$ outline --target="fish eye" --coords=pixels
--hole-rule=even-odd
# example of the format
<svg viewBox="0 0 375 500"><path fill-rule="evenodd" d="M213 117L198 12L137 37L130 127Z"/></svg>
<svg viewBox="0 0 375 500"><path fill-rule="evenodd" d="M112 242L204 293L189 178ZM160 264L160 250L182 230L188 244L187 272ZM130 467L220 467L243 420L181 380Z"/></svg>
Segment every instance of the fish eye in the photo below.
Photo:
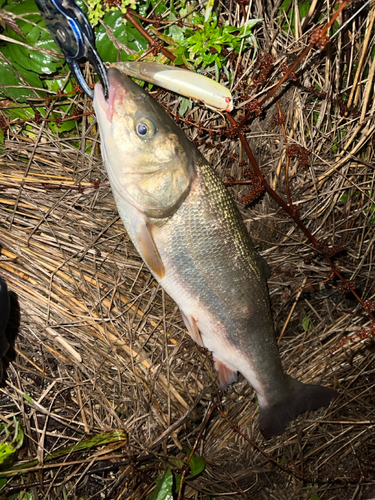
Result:
<svg viewBox="0 0 375 500"><path fill-rule="evenodd" d="M144 136L148 133L148 128L146 124L142 123L139 123L137 127L137 131L139 135Z"/></svg>
<svg viewBox="0 0 375 500"><path fill-rule="evenodd" d="M155 125L151 120L144 118L137 123L135 128L136 130L137 135L142 139L148 139L152 138L155 134L156 130L156 126Z"/></svg>

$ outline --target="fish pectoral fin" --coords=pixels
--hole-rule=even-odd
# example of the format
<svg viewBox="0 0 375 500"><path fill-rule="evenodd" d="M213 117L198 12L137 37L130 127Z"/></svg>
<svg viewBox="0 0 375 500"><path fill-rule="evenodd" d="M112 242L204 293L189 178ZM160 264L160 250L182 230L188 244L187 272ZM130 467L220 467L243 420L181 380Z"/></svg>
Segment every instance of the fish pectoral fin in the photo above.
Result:
<svg viewBox="0 0 375 500"><path fill-rule="evenodd" d="M161 258L153 237L151 232L148 226L146 221L144 219L138 223L135 229L135 233L138 244L143 258L150 269L153 272L161 279L165 276L165 267Z"/></svg>
<svg viewBox="0 0 375 500"><path fill-rule="evenodd" d="M199 346L204 347L204 346L196 321L193 316L189 315L191 314L185 314L180 308L181 315L183 319L188 332L191 337Z"/></svg>
<svg viewBox="0 0 375 500"><path fill-rule="evenodd" d="M223 362L214 357L213 356L214 361L214 365L217 372L218 379L221 390L224 391L226 390L227 386L237 381L237 371L231 368Z"/></svg>

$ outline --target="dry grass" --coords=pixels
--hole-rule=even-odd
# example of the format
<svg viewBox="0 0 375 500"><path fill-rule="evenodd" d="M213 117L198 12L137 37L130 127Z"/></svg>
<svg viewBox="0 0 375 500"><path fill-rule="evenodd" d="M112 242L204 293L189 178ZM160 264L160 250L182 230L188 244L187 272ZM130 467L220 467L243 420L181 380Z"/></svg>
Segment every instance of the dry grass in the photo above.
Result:
<svg viewBox="0 0 375 500"><path fill-rule="evenodd" d="M218 393L210 355L193 343L187 335L176 305L156 284L135 251L119 219L96 146L99 140L94 117L84 117L77 135L68 139L54 134L46 126L31 124L33 131L15 128L8 134L0 159L0 274L7 280L12 298L12 319L8 334L15 336L14 346L4 361L4 379L0 389L1 421L9 424L14 416L23 423L27 439L18 459L39 458L40 464L32 474L10 479L3 494L6 498L27 481L33 498L104 498L142 499L151 491L154 479L167 466L168 457L186 458L185 447L192 447L200 429L204 435L197 448L206 461L206 471L186 488L185 498L306 499L369 499L375 495L374 403L375 375L371 339L357 332L370 324L368 316L352 295L343 293L329 277L330 267L322 258L306 261L314 249L295 225L267 195L250 208L240 207L255 241L273 270L269 285L276 328L280 339L280 351L286 371L300 380L334 385L341 397L330 407L299 417L284 434L266 443L259 433L256 399L251 388L242 378L230 388L221 401L222 412L252 441L247 440L216 410L204 430L202 424ZM374 170L372 162L375 123L372 86L375 64L371 56L374 45L374 7L367 15L354 21L324 53L314 52L301 66L301 81L307 86L318 86L328 95L319 97L292 82L285 86L280 99L289 144L298 144L311 150L309 169L303 171L293 158L290 169L291 195L307 227L319 240L344 245L346 251L335 259L346 278L355 280L361 298L374 300ZM281 79L278 63L301 52L318 16L302 28L296 15L297 36L278 30L277 5L259 1L252 5L251 16L266 19L258 34L261 54L270 50L276 61L271 79L255 92L265 96L264 88ZM271 185L285 197L285 143L280 127L271 124L277 108L270 102L264 118L253 121L248 138ZM122 427L129 433L129 446L71 455L59 461L60 467L43 466L43 456L93 435ZM245 159L237 138L224 140L230 154L223 158L221 151L202 149L223 178L240 178L243 169L230 155ZM198 106L193 112L194 120L221 127L224 121ZM347 111L335 101L344 93L359 112ZM236 186L231 191L238 201L246 188ZM238 4L232 7L232 23L241 16ZM150 454L144 469L137 465L137 458ZM91 467L112 467L110 471L89 472ZM253 444L284 466L279 468ZM197 138L197 129L187 128L190 137ZM355 70L344 74L346 60ZM81 103L85 111L91 110L90 103Z"/></svg>

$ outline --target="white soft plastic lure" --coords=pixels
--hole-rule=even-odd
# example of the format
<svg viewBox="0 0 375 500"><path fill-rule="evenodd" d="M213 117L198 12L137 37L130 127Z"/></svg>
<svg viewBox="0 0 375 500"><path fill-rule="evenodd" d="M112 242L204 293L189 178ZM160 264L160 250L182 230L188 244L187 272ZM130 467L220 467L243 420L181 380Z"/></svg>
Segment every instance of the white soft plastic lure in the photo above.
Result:
<svg viewBox="0 0 375 500"><path fill-rule="evenodd" d="M201 74L190 71L179 67L160 64L156 63L136 61L123 61L125 62L112 63L111 66L117 69L125 74L134 78L152 83L171 91L189 97L203 101L209 107L222 111L227 111L229 112L233 110L233 100L230 90L219 83Z"/></svg>

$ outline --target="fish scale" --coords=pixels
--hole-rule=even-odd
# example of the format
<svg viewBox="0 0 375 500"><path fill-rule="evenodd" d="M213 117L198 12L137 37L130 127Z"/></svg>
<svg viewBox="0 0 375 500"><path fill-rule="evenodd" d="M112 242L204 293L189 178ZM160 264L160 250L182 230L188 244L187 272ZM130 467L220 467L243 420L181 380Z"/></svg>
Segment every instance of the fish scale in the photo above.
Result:
<svg viewBox="0 0 375 500"><path fill-rule="evenodd" d="M199 163L197 167L197 178L190 193L177 212L160 227L156 226L153 232L157 247L159 238L161 256L174 268L174 283L170 286L172 295L177 280L192 289L196 295L202 296L205 289L207 306L216 308L219 313L225 303L225 317L235 322L235 315L247 318L252 301L256 298L264 301L266 311L268 307L268 295L264 278L261 280L261 271L248 233L228 192L209 165L205 163ZM226 242L224 253L223 242ZM214 293L218 297L213 300ZM216 300L220 300L220 306Z"/></svg>
<svg viewBox="0 0 375 500"><path fill-rule="evenodd" d="M275 346L274 336L265 279L246 229L228 192L209 165L199 162L197 169L197 177L188 197L184 201L179 210L164 223L153 228L154 237L167 271L161 283L164 288L177 302L185 315L193 316L201 333L203 344L213 352L214 357L236 371L241 365L241 372L251 380L253 386L259 385L250 374L257 370L253 366L264 362L262 354L270 355L270 350L254 349L254 335L262 334L262 343L269 343L271 347ZM274 371L278 370L282 380L283 374L276 347L272 351ZM220 383L224 389L227 383L223 379ZM228 242L223 249L223 240Z"/></svg>
<svg viewBox="0 0 375 500"><path fill-rule="evenodd" d="M212 352L220 385L223 390L236 379L237 371L241 372L256 391L260 409L260 429L266 439L281 433L289 422L302 412L327 405L337 396L336 391L319 385L303 384L289 376L283 370L276 343L266 282L267 266L256 251L236 206L221 180L192 143L152 97L115 68L109 68L108 75L110 85L108 102L104 97L100 84L95 85L94 106L100 129L102 154L119 213L131 239L155 278L179 306L189 333L196 342Z"/></svg>

